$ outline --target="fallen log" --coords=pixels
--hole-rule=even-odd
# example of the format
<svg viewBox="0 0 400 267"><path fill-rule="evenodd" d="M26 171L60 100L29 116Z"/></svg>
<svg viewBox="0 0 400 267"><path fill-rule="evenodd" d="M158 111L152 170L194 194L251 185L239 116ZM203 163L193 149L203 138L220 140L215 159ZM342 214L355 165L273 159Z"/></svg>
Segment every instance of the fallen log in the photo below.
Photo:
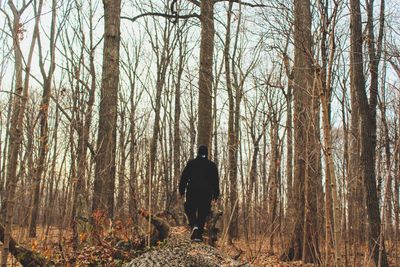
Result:
<svg viewBox="0 0 400 267"><path fill-rule="evenodd" d="M9 250L10 252L15 258L19 263L25 267L42 266L49 266L50 263L41 255L38 253L30 250L20 245L11 237L9 244ZM0 224L0 241L4 243L4 230L5 232L4 226Z"/></svg>

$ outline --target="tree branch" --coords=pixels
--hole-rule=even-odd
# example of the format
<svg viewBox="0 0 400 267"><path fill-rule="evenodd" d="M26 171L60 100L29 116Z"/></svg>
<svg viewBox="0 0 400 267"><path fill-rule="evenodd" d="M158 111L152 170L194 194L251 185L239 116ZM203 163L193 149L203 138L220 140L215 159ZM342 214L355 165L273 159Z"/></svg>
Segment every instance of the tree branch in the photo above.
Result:
<svg viewBox="0 0 400 267"><path fill-rule="evenodd" d="M147 12L134 17L121 16L121 19L130 20L128 21L134 22L139 19L146 16L161 17L163 17L169 19L185 19L196 18L200 19L200 15L196 13L189 14L185 15L173 14L169 14L153 12ZM270 5L251 3L243 2L239 0L214 0L214 3L222 2L227 1L232 1L233 3L237 3L245 6L254 7L274 7ZM186 0L189 2L197 6L200 6L200 2L196 0Z"/></svg>
<svg viewBox="0 0 400 267"><path fill-rule="evenodd" d="M19 14L17 9L14 3L12 2L14 1L9 0L8 3L9 6L12 11L12 12L14 16L15 17L19 15L17 14Z"/></svg>
<svg viewBox="0 0 400 267"><path fill-rule="evenodd" d="M388 61L391 65L392 67L395 71L398 77L400 78L400 66L397 65L393 60L389 59Z"/></svg>
<svg viewBox="0 0 400 267"><path fill-rule="evenodd" d="M244 2L240 0L214 0L214 3L229 1L231 1L231 2L240 4L244 6L255 7L274 7L271 5L260 4Z"/></svg>
<svg viewBox="0 0 400 267"><path fill-rule="evenodd" d="M200 15L196 14L196 13L184 15L178 15L168 14L153 12L147 12L134 17L131 17L121 16L121 19L131 20L129 21L134 22L140 18L147 16L159 17L163 17L169 19L185 19L196 18L200 18Z"/></svg>
<svg viewBox="0 0 400 267"><path fill-rule="evenodd" d="M63 114L67 119L68 121L72 122L73 120L60 104L56 98L54 96L50 95L50 99L56 104L56 106ZM95 150L92 144L88 141L87 141L86 145L88 148L92 156L95 156L96 154ZM78 130L75 124L73 124L73 127L77 132Z"/></svg>
<svg viewBox="0 0 400 267"><path fill-rule="evenodd" d="M189 2L199 7L200 7L200 2L196 0L186 0Z"/></svg>
<svg viewBox="0 0 400 267"><path fill-rule="evenodd" d="M16 93L11 91L1 90L0 89L0 93L6 93L14 95L20 98L22 98L22 95Z"/></svg>

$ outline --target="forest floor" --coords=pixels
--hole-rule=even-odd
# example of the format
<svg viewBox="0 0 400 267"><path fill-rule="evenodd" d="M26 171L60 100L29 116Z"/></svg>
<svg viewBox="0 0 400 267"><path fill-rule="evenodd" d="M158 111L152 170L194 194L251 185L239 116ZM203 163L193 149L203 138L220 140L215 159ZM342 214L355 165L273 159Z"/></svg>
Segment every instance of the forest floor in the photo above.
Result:
<svg viewBox="0 0 400 267"><path fill-rule="evenodd" d="M101 242L91 246L90 235L81 235L80 239L83 244L79 252L74 253L72 249L72 240L70 232L51 227L47 232L38 228L38 238L28 238L25 228L14 229L14 236L17 241L24 246L40 253L57 266L72 266L71 261L78 266L124 266L128 267L145 266L160 266L167 267L180 266L256 266L287 267L304 266L311 267L315 265L298 262L283 262L279 260L279 251L274 254L265 243L260 241L256 244L248 241L239 240L230 245L212 247L202 243L192 243L189 239L189 230L185 227L171 227L169 236L166 240L151 248L140 251L134 251L125 246L129 232L101 236ZM391 267L396 265L393 255L399 250L399 246L388 245ZM10 256L8 266L21 266L14 258ZM137 241L131 239L133 243Z"/></svg>
<svg viewBox="0 0 400 267"><path fill-rule="evenodd" d="M75 262L76 266L127 266L131 267L138 266L192 266L280 266L284 267L305 266L314 266L312 265L304 265L300 262L281 262L276 255L272 255L263 248L259 248L256 253L248 245L246 246L243 241L238 241L231 245L222 247L218 245L214 248L204 243L192 243L189 239L189 230L185 227L171 227L169 237L165 241L161 242L156 246L142 251L133 251L120 244L129 239L125 238L132 234L125 232L114 233L113 237L104 235L99 243L95 245L90 244L90 236L83 234L79 237L83 244L79 252L74 253L72 249L72 239L71 232L53 227L46 229L38 227L37 238L31 238L27 237L27 229L18 227L13 231L13 235L17 242L27 248L40 253L57 266L71 266L71 262ZM22 266L10 255L8 266ZM151 258L152 262L148 262Z"/></svg>

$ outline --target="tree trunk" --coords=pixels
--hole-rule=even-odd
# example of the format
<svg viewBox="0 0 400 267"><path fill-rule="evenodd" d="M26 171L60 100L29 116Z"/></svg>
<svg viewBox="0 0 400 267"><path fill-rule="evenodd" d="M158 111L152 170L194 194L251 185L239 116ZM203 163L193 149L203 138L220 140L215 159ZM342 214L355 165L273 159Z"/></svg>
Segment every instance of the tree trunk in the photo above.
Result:
<svg viewBox="0 0 400 267"><path fill-rule="evenodd" d="M349 235L350 241L354 248L358 247L358 244L364 240L365 223L360 223L366 221L365 213L364 190L362 177L360 174L360 126L359 107L356 94L354 80L355 79L351 78L350 84L351 104L351 122L349 138L350 143L349 156L349 180L348 178L349 196L348 201L349 205L348 212L350 228ZM352 76L354 71L353 68L350 68L350 75ZM354 250L354 256L357 257L357 252ZM349 59L352 63L352 58Z"/></svg>
<svg viewBox="0 0 400 267"><path fill-rule="evenodd" d="M55 117L53 137L54 143L53 148L53 152L51 165L50 178L48 194L47 193L46 199L45 206L46 204L44 223L48 226L52 224L53 223L54 211L51 207L54 200L54 185L56 177L55 168L57 164L58 150L57 152L58 144L58 132L57 130L60 122L59 117L59 111L57 108L55 112Z"/></svg>
<svg viewBox="0 0 400 267"><path fill-rule="evenodd" d="M302 259L305 262L319 262L319 256L318 228L317 211L317 190L321 177L321 169L319 157L320 152L318 136L319 130L319 102L313 87L311 23L310 1L294 1L294 12L295 16L294 27L295 58L293 67L294 115L294 157L295 163L293 189L293 213L294 223L290 242L289 246L282 256L283 259L296 260Z"/></svg>
<svg viewBox="0 0 400 267"><path fill-rule="evenodd" d="M346 185L347 191L344 198L344 206L343 210L345 215L348 217L344 216L345 224L344 234L345 254L345 264L347 267L348 263L348 255L351 255L351 249L349 239L349 229L350 227L348 218L350 217L348 212L349 208L349 184L348 180L350 176L349 155L349 128L348 123L349 119L348 116L348 112L346 109L346 105L345 100L347 96L346 90L347 92L346 86L342 85L341 111L343 120L343 129L344 147L342 155L343 157L343 171L342 169L343 183Z"/></svg>
<svg viewBox="0 0 400 267"><path fill-rule="evenodd" d="M389 238L392 239L393 235L393 231L392 216L393 212L392 199L392 179L393 181L392 172L392 166L391 145L390 147L391 142L389 134L389 128L386 116L386 104L385 84L386 80L385 78L381 85L381 99L382 103L379 105L381 110L381 121L383 129L383 136L384 142L383 146L385 151L386 175L386 182L384 199L382 207L383 207L382 212L386 216L382 217L385 226L385 238ZM398 144L395 143L395 149L398 149ZM385 72L386 77L386 69Z"/></svg>
<svg viewBox="0 0 400 267"><path fill-rule="evenodd" d="M137 187L138 183L138 174L136 170L137 168L139 158L137 156L137 140L136 117L136 112L137 104L135 100L136 94L136 78L135 74L139 65L139 55L140 49L135 49L136 60L132 67L132 61L128 52L127 54L129 63L128 68L129 74L128 74L130 85L131 92L130 99L130 115L129 119L130 123L130 148L129 155L130 153L129 172L129 214L133 221L133 223L137 224L139 219L138 216L138 207L139 195L138 197L139 188Z"/></svg>
<svg viewBox="0 0 400 267"><path fill-rule="evenodd" d="M126 107L120 113L120 127L119 132L120 130L119 141L119 161L118 182L118 186L117 207L118 211L117 212L118 219L122 221L125 220L125 188L126 164L125 164L127 156L126 157L125 142L126 136L125 129L125 119Z"/></svg>
<svg viewBox="0 0 400 267"><path fill-rule="evenodd" d="M398 200L400 196L400 147L398 147L397 152L394 156L395 164L395 169L394 188L394 199ZM399 233L400 215L400 205L399 201L398 201L394 201L394 237L396 242L397 242ZM398 131L399 133L399 126L400 120L398 120L397 127L395 127L395 138L394 138L397 145L398 146L400 145L400 141ZM399 104L398 108L400 109L400 105ZM396 258L396 264L397 262L397 256Z"/></svg>
<svg viewBox="0 0 400 267"><path fill-rule="evenodd" d="M338 3L335 3L332 10L332 15L328 18L328 2L321 2L321 23L323 27L321 45L322 68L316 70L315 77L316 94L318 94L322 105L322 114L324 143L325 165L325 241L325 265L330 266L330 258L329 253L332 246L332 239L331 235L332 229L332 218L333 216L334 230L335 266L341 265L340 258L340 210L337 189L337 181L335 173L335 167L333 159L331 116L331 103L333 71L333 63L336 50L335 39L335 34L337 18ZM347 140L345 136L345 149L347 151ZM322 193L322 186L320 190Z"/></svg>
<svg viewBox="0 0 400 267"><path fill-rule="evenodd" d="M0 211L0 218L3 223L5 220L6 207L5 202L7 193L6 188L6 179L7 159L9 143L10 135L10 129L11 125L10 124L12 112L12 109L13 105L8 105L6 123L3 125L6 125L6 130L2 156L1 177L1 193L0 198L1 202ZM14 103L14 95L10 93L10 97L8 103ZM32 152L30 152L29 156L32 158ZM10 88L14 88L14 85L12 81L12 87Z"/></svg>
<svg viewBox="0 0 400 267"><path fill-rule="evenodd" d="M234 93L231 76L230 59L230 40L231 36L230 32L231 24L231 19L233 2L230 1L228 10L227 19L227 30L225 38L224 53L225 70L227 91L228 91L228 101L229 105L228 122L228 166L230 189L229 197L230 203L230 212L233 213L231 217L232 219L229 226L229 237L230 239L238 237L238 226L237 228L238 219L237 212L233 208L235 204L238 197L237 172L237 141L236 143L237 138L235 134L235 102Z"/></svg>
<svg viewBox="0 0 400 267"><path fill-rule="evenodd" d="M89 94L87 103L84 114L84 118L79 123L78 131L77 160L77 179L73 189L73 210L72 217L73 245L76 250L79 244L79 233L86 230L79 227L83 225L83 221L78 223L79 218L86 218L90 217L88 213L89 207L88 197L85 197L88 193L87 179L85 179L88 167L87 156L87 152L88 148L90 131L92 120L93 107L95 99L96 85L96 72L94 58L95 50L93 40L93 11L92 6L90 7L89 24L90 31L89 34L90 41L89 60L90 88L88 85ZM75 77L77 81L81 77ZM74 74L79 76L79 72Z"/></svg>
<svg viewBox="0 0 400 267"><path fill-rule="evenodd" d="M163 49L160 61L158 64L157 69L156 95L155 98L155 110L154 108L155 115L153 127L153 133L150 144L150 165L148 170L150 171L151 175L147 174L147 179L154 179L156 172L155 164L157 155L157 146L160 133L160 124L161 116L160 118L161 110L161 102L162 94L166 76L167 69L169 65L170 54L169 47L169 39L164 40ZM148 192L150 196L152 192Z"/></svg>
<svg viewBox="0 0 400 267"><path fill-rule="evenodd" d="M311 105L307 107L308 111L307 116L309 121L306 134L307 138L307 154L306 154L308 162L306 165L305 188L305 210L304 227L303 260L305 262L317 263L320 261L319 242L319 235L318 210L323 204L323 197L319 196L322 192L321 154L320 142L319 138L320 134L320 105L318 88L313 84L309 92L312 95L307 97L311 99Z"/></svg>
<svg viewBox="0 0 400 267"><path fill-rule="evenodd" d="M293 139L292 135L293 131L292 126L292 90L293 82L292 78L289 78L289 83L287 95L287 106L286 129L286 136L287 144L286 151L287 149L286 158L286 164L287 186L287 203L286 210L290 210L292 205L294 204L292 195L293 189Z"/></svg>
<svg viewBox="0 0 400 267"><path fill-rule="evenodd" d="M286 210L285 218L285 222L284 226L286 230L290 229L293 223L293 219L292 212L294 211L293 206L295 205L295 201L293 195L294 190L293 187L293 117L292 113L293 91L293 71L290 67L288 54L287 56L286 51L283 55L283 63L285 68L286 76L288 80L287 92L286 97L287 108L286 117L286 126L285 124L286 132L286 165L287 187L287 198L285 210Z"/></svg>
<svg viewBox="0 0 400 267"><path fill-rule="evenodd" d="M17 171L18 157L22 140L22 138L25 108L28 95L30 75L30 69L35 45L39 30L39 21L42 8L43 0L41 0L38 5L38 9L36 11L36 6L34 7L36 16L35 21L34 30L25 69L25 79L23 83L22 72L23 57L20 45L20 38L19 33L21 25L20 19L21 15L28 6L30 2L19 10L17 9L12 1L8 2L9 5L13 13L13 24L11 29L13 38L13 48L15 56L15 90L16 96L12 105L10 137L7 159L8 162L6 174L6 194L4 199L6 209L5 215L4 246L2 252L2 258L1 265L6 267L8 254L11 247L9 247L11 238L14 207L15 201L15 192L17 184Z"/></svg>
<svg viewBox="0 0 400 267"><path fill-rule="evenodd" d="M40 36L38 36L39 44L40 67L44 83L41 104L39 113L40 121L40 133L39 156L35 172L34 195L29 227L29 237L36 237L36 225L39 212L40 192L40 188L42 177L45 167L45 163L48 150L48 113L54 69L55 69L55 57L56 13L56 1L52 0L52 17L50 35L50 65L48 73L45 72L42 51L40 43Z"/></svg>
<svg viewBox="0 0 400 267"><path fill-rule="evenodd" d="M117 105L119 84L120 30L121 0L103 0L104 12L104 38L103 59L100 106L99 119L99 125L97 141L97 149L94 187L92 211L99 209L106 211L108 218L113 218L114 214L115 169L116 137Z"/></svg>
<svg viewBox="0 0 400 267"><path fill-rule="evenodd" d="M198 111L197 144L204 144L210 147L211 141L212 115L212 95L213 67L214 37L214 0L203 0L201 3L201 33L200 56L199 83Z"/></svg>
<svg viewBox="0 0 400 267"><path fill-rule="evenodd" d="M269 227L270 231L269 246L269 252L273 254L274 252L274 242L276 222L277 215L278 197L278 165L279 158L278 141L279 136L278 135L278 123L277 118L273 118L271 128L271 147L269 171L268 179L269 181L269 210L268 214L270 218L270 222ZM276 116L276 114L273 115Z"/></svg>
<svg viewBox="0 0 400 267"><path fill-rule="evenodd" d="M398 147L397 151L398 152L393 155L393 157L395 161L395 165L394 188L394 199L399 199L400 195L400 147ZM400 205L399 201L394 201L394 224L395 234L394 236L397 241L400 219L400 215L399 217L400 209ZM395 134L394 139L397 146L400 146L399 131L400 118L395 125ZM400 103L398 103L398 107L397 107L400 111Z"/></svg>
<svg viewBox="0 0 400 267"><path fill-rule="evenodd" d="M181 134L180 130L181 110L181 81L183 73L185 56L186 54L184 50L185 46L184 42L181 38L178 40L179 44L179 55L178 72L175 85L174 114L173 150L174 167L174 171L173 176L174 177L173 184L173 189L178 185L181 169L180 163L181 159ZM172 207L176 207L178 194L178 190L174 190L172 194L173 194L173 198L172 203L168 203Z"/></svg>
<svg viewBox="0 0 400 267"><path fill-rule="evenodd" d="M363 177L366 193L367 209L369 226L368 231L368 241L370 254L372 255L376 266L386 267L388 264L384 243L380 247L380 229L381 225L379 201L377 193L375 169L376 141L376 117L377 87L377 64L371 64L371 79L370 98L369 103L367 98L363 68L362 40L363 40L361 20L360 0L350 0L351 14L351 22L350 26L351 34L351 59L352 77L358 101L361 123L361 129L360 133L361 141L361 152L360 159L361 173ZM369 35L373 37L371 28L369 28ZM373 49L369 47L370 53L374 54ZM369 60L376 60L375 55ZM372 20L368 23L372 24Z"/></svg>
<svg viewBox="0 0 400 267"><path fill-rule="evenodd" d="M318 89L319 87L321 101L322 105L323 119L324 145L325 156L326 166L326 172L329 172L329 176L330 180L326 182L330 188L329 193L332 195L327 195L325 199L333 199L333 210L334 234L335 262L335 266L340 266L341 263L340 258L341 258L340 251L340 218L339 201L338 197L336 180L335 167L333 157L333 148L331 133L332 131L330 121L330 117L329 106L330 98L328 97L330 94L330 90L327 86L324 90L322 83L322 80L318 73L316 74L317 84ZM326 232L326 237L329 241L330 237L330 232ZM330 205L325 213L330 215ZM326 229L330 231L330 227L327 226ZM327 220L327 225L331 224ZM328 263L328 258L326 260Z"/></svg>

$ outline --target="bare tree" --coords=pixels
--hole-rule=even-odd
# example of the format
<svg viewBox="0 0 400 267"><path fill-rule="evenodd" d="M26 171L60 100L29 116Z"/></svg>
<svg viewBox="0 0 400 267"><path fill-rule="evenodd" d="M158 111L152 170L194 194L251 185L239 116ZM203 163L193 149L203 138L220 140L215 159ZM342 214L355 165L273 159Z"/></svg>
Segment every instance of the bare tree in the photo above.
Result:
<svg viewBox="0 0 400 267"><path fill-rule="evenodd" d="M200 18L201 24L201 33L200 56L199 83L198 112L198 121L197 134L198 132L197 141L198 145L205 144L210 146L211 142L212 114L212 92L213 70L212 68L213 64L214 42L214 0L205 0L200 2L201 12Z"/></svg>
<svg viewBox="0 0 400 267"><path fill-rule="evenodd" d="M130 217L132 218L134 223L138 223L138 217L139 195L140 190L138 181L139 177L137 170L140 160L137 154L140 134L137 128L137 120L136 116L139 103L143 90L139 92L137 83L139 74L138 73L138 68L142 51L141 40L140 38L138 44L135 43L133 51L133 55L126 43L122 42L122 46L126 54L127 60L122 62L122 69L128 78L130 91L130 98L129 96L130 108L129 120L130 124L129 135L130 142L129 155L130 159L129 166L129 199L128 204Z"/></svg>
<svg viewBox="0 0 400 267"><path fill-rule="evenodd" d="M5 226L2 256L2 266L6 266L12 232L11 228L12 224L15 200L15 193L17 181L17 169L18 155L20 150L20 146L22 142L22 132L25 108L29 88L30 70L33 54L39 30L39 22L43 1L39 1L37 6L34 8L36 16L34 30L32 37L28 56L25 68L25 78L23 82L23 55L20 45L21 25L21 16L27 8L31 5L32 1L26 2L24 1L23 5L19 10L11 0L8 3L13 15L13 22L8 18L9 22L9 26L12 33L14 54L15 58L15 92L16 96L12 104L11 126L8 153L8 162L6 175L7 179L6 181L5 210Z"/></svg>
<svg viewBox="0 0 400 267"><path fill-rule="evenodd" d="M294 215L295 220L294 224L294 228L291 233L291 240L288 248L281 257L292 260L301 259L306 262L319 262L319 245L317 233L316 208L316 179L320 179L318 176L317 146L316 135L316 127L312 124L318 125L316 121L316 108L318 104L317 96L313 89L312 56L311 22L310 1L295 1L294 4L294 64L293 68L294 100L294 167L293 185Z"/></svg>
<svg viewBox="0 0 400 267"><path fill-rule="evenodd" d="M360 141L361 145L360 156L360 163L366 194L368 218L369 225L368 229L369 234L368 238L369 250L375 262L375 266L389 267L384 244L380 245L380 226L381 224L379 202L377 193L375 167L376 143L376 116L377 88L378 82L377 77L380 54L380 46L375 54L375 44L369 43L369 52L371 63L371 81L370 96L368 101L363 70L362 36L360 2L359 0L350 0L351 14L351 57L352 79L356 94L359 107L360 119ZM372 5L368 5L369 20L368 25L368 31L371 43L374 40L372 20ZM381 27L383 27L383 17L381 17ZM380 7L384 9L384 5Z"/></svg>
<svg viewBox="0 0 400 267"><path fill-rule="evenodd" d="M238 237L238 212L239 208L237 207L238 197L237 167L238 147L239 146L237 132L235 128L235 119L239 119L235 115L236 106L240 105L240 101L234 95L234 94L238 88L233 86L230 61L230 54L231 22L233 2L230 1L229 4L227 18L227 30L225 38L224 57L225 72L226 78L226 83L228 94L229 111L228 116L228 168L229 172L230 194L229 199L230 203L231 220L229 226L229 235L230 239ZM237 50L237 41L234 45L234 50Z"/></svg>
<svg viewBox="0 0 400 267"><path fill-rule="evenodd" d="M119 83L119 72L120 29L121 0L103 0L104 14L104 37L103 60L100 104L99 121L99 126L97 140L97 147L94 188L92 207L92 211L101 210L107 211L107 218L113 218L114 212L115 167L116 145L116 134L117 106Z"/></svg>
<svg viewBox="0 0 400 267"><path fill-rule="evenodd" d="M314 86L315 86L322 105L322 114L324 143L325 167L326 171L325 194L325 264L330 265L329 252L331 245L331 234L332 228L331 223L332 201L333 203L334 240L335 256L335 266L341 265L340 256L341 258L340 249L340 215L337 185L337 180L335 172L335 165L333 160L331 114L332 88L334 56L336 51L335 46L335 34L339 2L335 2L332 10L332 14L329 17L328 10L328 2L319 1L319 6L321 17L321 56L322 66L316 69Z"/></svg>
<svg viewBox="0 0 400 267"><path fill-rule="evenodd" d="M50 32L50 65L48 70L46 73L40 35L38 35L39 56L40 64L40 68L43 80L43 91L41 105L39 114L40 120L40 136L39 157L36 164L34 189L33 194L34 194L29 227L29 237L36 237L36 225L39 212L40 188L42 178L45 168L45 164L48 148L48 113L53 79L53 75L55 67L56 23L56 1L52 0L52 16Z"/></svg>

